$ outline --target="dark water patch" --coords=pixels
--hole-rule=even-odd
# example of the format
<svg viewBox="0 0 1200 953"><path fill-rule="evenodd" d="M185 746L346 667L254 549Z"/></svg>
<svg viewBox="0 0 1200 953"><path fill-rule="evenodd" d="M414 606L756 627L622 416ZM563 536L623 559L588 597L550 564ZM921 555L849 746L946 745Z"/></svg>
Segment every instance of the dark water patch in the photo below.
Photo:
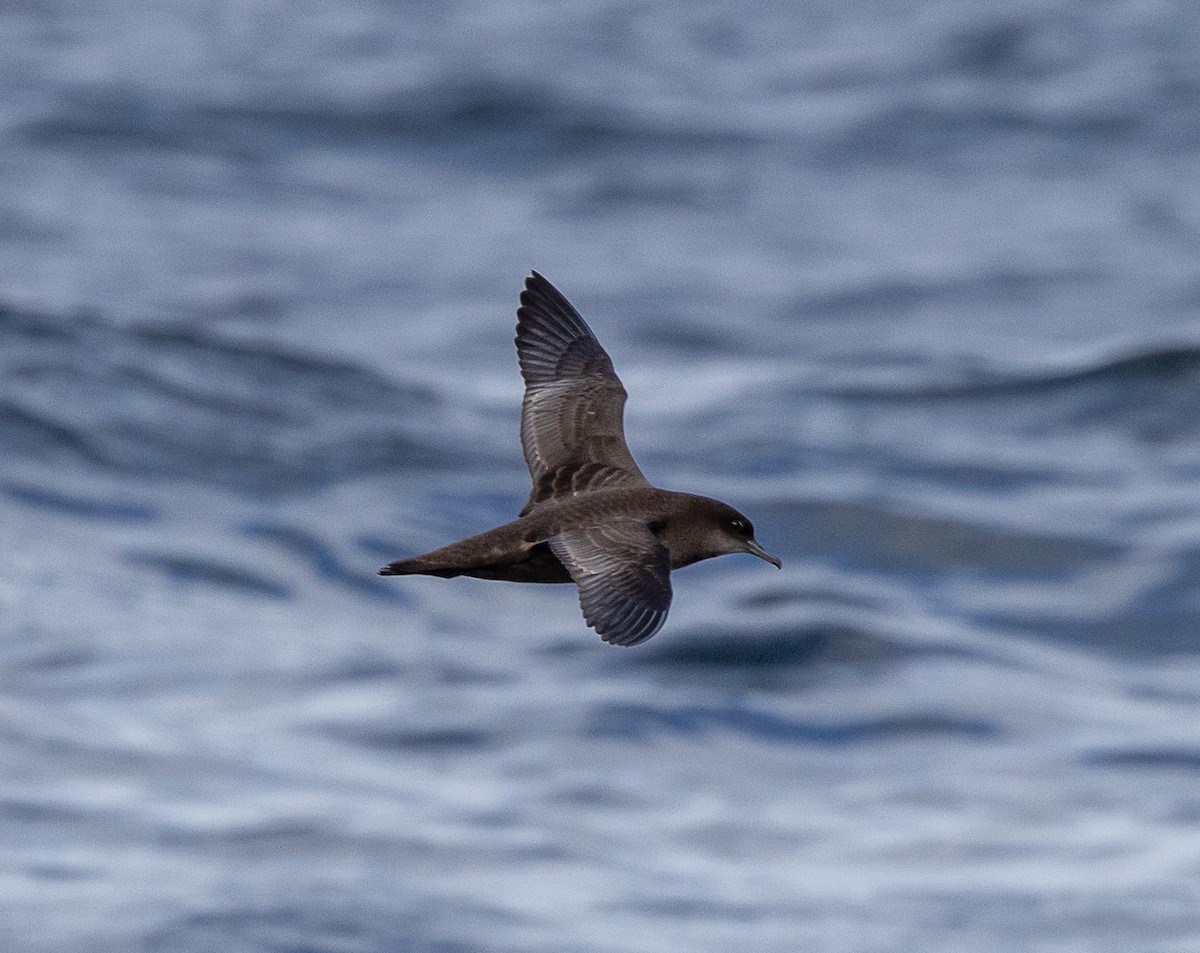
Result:
<svg viewBox="0 0 1200 953"><path fill-rule="evenodd" d="M589 737L644 741L666 734L702 737L718 731L727 731L748 736L760 741L788 745L827 747L840 747L917 737L946 737L969 741L990 740L1003 734L1000 726L987 721L934 714L917 714L844 722L805 722L768 712L739 707L681 706L672 708L630 704L610 704L602 706L590 717L585 731Z"/></svg>
<svg viewBox="0 0 1200 953"><path fill-rule="evenodd" d="M1043 394L1053 395L1085 385L1094 385L1101 390L1112 388L1131 388L1138 394L1181 391L1194 392L1200 380L1200 344L1182 343L1105 357L1082 364L1028 372L1018 369L1002 372L980 367L958 372L954 380L892 384L889 375L880 375L875 383L830 389L824 392L850 398L873 399L886 397L890 401L924 401L942 399L1016 397Z"/></svg>
<svg viewBox="0 0 1200 953"><path fill-rule="evenodd" d="M212 413L213 415L243 420L248 426L269 425L295 425L304 423L304 418L289 409L262 405L250 397L241 397L219 394L164 376L143 368L126 368L121 371L121 378L131 390L160 398L164 401Z"/></svg>
<svg viewBox="0 0 1200 953"><path fill-rule="evenodd" d="M69 341L73 334L67 323L48 319L41 315L16 309L0 303L0 339L11 340L21 339L42 344L57 341L62 342Z"/></svg>
<svg viewBox="0 0 1200 953"><path fill-rule="evenodd" d="M329 848L332 839L330 830L324 830L319 823L298 821L283 818L242 824L231 827L218 824L204 827L164 825L156 827L155 840L162 847L185 850L196 850L212 848L227 849L257 848L263 850L321 851Z"/></svg>
<svg viewBox="0 0 1200 953"><path fill-rule="evenodd" d="M880 363L835 370L827 383L788 388L788 398L801 402L831 398L847 402L858 412L877 413L925 429L936 421L938 434L970 433L974 442L990 440L996 434L1052 440L1065 436L1074 441L1094 434L1128 444L1130 452L1172 446L1189 453L1200 435L1200 345L1180 344L1094 359L1072 365L1036 369L983 367L905 367ZM1080 479L1078 475L1039 457L1028 461L1016 453L983 462L929 459L929 453L917 452L907 458L886 461L897 476L931 474L969 486L1000 491Z"/></svg>
<svg viewBox="0 0 1200 953"><path fill-rule="evenodd" d="M895 660L907 654L902 646L875 634L847 626L815 624L798 629L771 627L737 630L706 629L688 632L677 632L659 644L652 643L636 654L632 653L628 664L667 669L761 670L776 673L783 668L806 669L819 665L846 662L868 664Z"/></svg>
<svg viewBox="0 0 1200 953"><path fill-rule="evenodd" d="M175 584L211 586L257 597L277 599L291 599L294 593L289 585L242 567L201 558L162 553L143 552L132 554L125 559L131 565L158 572Z"/></svg>
<svg viewBox="0 0 1200 953"><path fill-rule="evenodd" d="M943 43L943 64L948 69L984 77L1006 78L1011 77L1027 78L1044 74L1049 66L1037 53L1036 31L1032 24L1015 19L990 20L968 25L952 34Z"/></svg>
<svg viewBox="0 0 1200 953"><path fill-rule="evenodd" d="M1200 382L1200 345L1183 343L1113 356L1083 366L1049 371L1028 379L1010 384L1024 390L1049 390L1081 384L1118 385L1146 387L1160 386L1165 388L1194 390Z"/></svg>
<svg viewBox="0 0 1200 953"><path fill-rule="evenodd" d="M740 599L739 606L749 610L772 609L788 606L817 603L831 603L843 606L859 608L871 608L879 606L879 599L874 597L866 597L834 589L818 589L790 586L771 585L761 588L757 591Z"/></svg>
<svg viewBox="0 0 1200 953"><path fill-rule="evenodd" d="M1191 441L1200 435L1200 348L1189 346L1145 352L1115 359L1050 383L1045 389L1063 392L1060 425L1078 429L1120 429L1144 445L1158 445L1181 440Z"/></svg>
<svg viewBox="0 0 1200 953"><path fill-rule="evenodd" d="M643 163L646 150L657 150L668 156L695 155L699 152L745 146L756 139L743 133L715 129L689 122L655 123L622 108L573 97L562 86L494 77L476 78L466 75L389 95L337 101L313 99L199 107L203 119L225 128L254 130L286 135L292 142L334 140L341 145L403 139L454 153L457 161L477 161L484 157L470 149L471 143L508 143L514 151L507 157L492 156L490 161L512 166L522 159L551 158L557 163L587 155L613 155L637 144Z"/></svg>
<svg viewBox="0 0 1200 953"><path fill-rule="evenodd" d="M158 480L190 480L267 494L293 493L376 473L438 468L467 462L471 453L446 442L436 426L438 397L429 388L394 381L354 363L290 351L265 343L251 344L180 327L118 327L99 320L25 314L22 321L0 322L0 439L12 458L72 464ZM48 337L28 332L41 328L58 330Z"/></svg>
<svg viewBox="0 0 1200 953"><path fill-rule="evenodd" d="M679 168L666 170L652 166L653 172L639 164L626 165L631 160L625 159L616 168L587 176L582 183L562 183L558 194L553 195L557 212L564 218L575 219L589 214L601 218L612 216L614 207L625 210L652 208L702 210L710 214L731 207L743 192L731 169L720 176L681 163ZM707 353L699 350L699 335L695 335L690 342L696 353ZM654 343L667 343L652 337Z"/></svg>
<svg viewBox="0 0 1200 953"><path fill-rule="evenodd" d="M1111 767L1141 771L1169 770L1177 771L1200 772L1200 750L1183 748L1147 748L1145 749L1116 749L1092 752L1082 759L1085 764L1102 767Z"/></svg>
<svg viewBox="0 0 1200 953"><path fill-rule="evenodd" d="M155 352L184 362L198 380L220 381L229 377L241 383L256 384L285 400L312 402L335 407L358 407L371 400L380 400L427 408L433 405L436 396L428 388L396 382L365 367L334 358L281 349L266 343L247 343L180 326L139 327L132 332L138 342L145 342ZM285 385L299 385L292 395L285 392Z"/></svg>
<svg viewBox="0 0 1200 953"><path fill-rule="evenodd" d="M29 121L18 127L18 134L31 145L40 146L96 149L105 146L124 146L141 153L156 151L193 149L207 153L218 151L218 130L209 125L201 126L184 104L157 101L135 89L110 86L74 89L60 94L57 114Z"/></svg>
<svg viewBox="0 0 1200 953"><path fill-rule="evenodd" d="M4 667L11 672L19 671L46 674L68 671L84 668L97 662L101 657L93 646L73 645L66 645L58 643L35 644L23 653L20 649L5 658Z"/></svg>
<svg viewBox="0 0 1200 953"><path fill-rule="evenodd" d="M754 139L741 132L714 129L689 121L664 122L594 99L574 96L562 85L469 70L429 78L420 84L351 97L270 95L170 101L135 88L79 89L62 94L53 113L20 124L16 133L26 143L38 148L145 154L177 152L219 156L255 167L298 149L320 145L350 152L407 145L436 155L440 163L489 168L495 172L518 171L531 164L560 164L588 156L638 155L643 167L650 152L668 160L684 155L743 149Z"/></svg>
<svg viewBox="0 0 1200 953"><path fill-rule="evenodd" d="M123 522L149 522L157 518L159 512L153 507L145 504L108 499L93 498L64 493L46 488L0 482L0 490L17 502L37 508L50 510L74 516Z"/></svg>
<svg viewBox="0 0 1200 953"><path fill-rule="evenodd" d="M49 800L39 801L9 797L0 799L0 821L5 823L46 824L54 825L77 822L86 818L89 813L81 809L53 802Z"/></svg>
<svg viewBox="0 0 1200 953"><path fill-rule="evenodd" d="M323 728L322 733L348 742L354 745L390 754L419 753L450 753L485 750L497 744L497 732L478 728L447 726L413 727L361 724Z"/></svg>
<svg viewBox="0 0 1200 953"><path fill-rule="evenodd" d="M878 279L856 281L852 287L830 291L822 295L807 296L795 304L794 313L795 320L809 320L814 314L840 318L861 316L881 312L893 315L908 312L936 297L941 290L938 286L914 278L887 277Z"/></svg>
<svg viewBox="0 0 1200 953"><path fill-rule="evenodd" d="M550 789L547 794L547 798L551 803L569 806L573 808L585 807L599 810L603 813L614 811L631 811L651 809L659 803L656 797L623 789L617 786L600 783L567 783Z"/></svg>
<svg viewBox="0 0 1200 953"><path fill-rule="evenodd" d="M355 541L357 547L371 558L376 559L382 564L397 558L397 543L393 540L369 534L356 536Z"/></svg>
<svg viewBox="0 0 1200 953"><path fill-rule="evenodd" d="M448 137L456 142L469 137L509 137L584 122L579 113L573 113L549 86L501 80L479 81L465 77L423 88L396 91L393 96L362 97L352 100L285 100L202 105L194 109L203 122L236 135L253 131L281 134L294 141L333 140L343 144L392 139L439 142Z"/></svg>
<svg viewBox="0 0 1200 953"><path fill-rule="evenodd" d="M466 662L447 662L436 665L432 677L445 686L469 685L479 688L486 686L513 685L520 681L523 676L514 672L495 668L485 656L472 665Z"/></svg>
<svg viewBox="0 0 1200 953"><path fill-rule="evenodd" d="M654 896L622 901L618 904L608 904L609 909L634 912L648 916L657 922L663 919L681 921L693 929L698 922L713 921L723 924L743 924L751 928L763 919L764 911L758 902L739 903L716 900L710 897L700 898L685 896L670 896L659 893ZM788 913L793 916L797 913L794 906L789 905Z"/></svg>
<svg viewBox="0 0 1200 953"><path fill-rule="evenodd" d="M854 161L859 164L919 164L923 170L956 171L968 160L983 165L1020 161L1039 169L1056 169L1073 160L1086 165L1097 149L1133 144L1139 137L1155 136L1156 124L1150 117L1116 100L1100 104L1091 109L1036 109L1018 96L995 96L981 90L977 96L956 97L952 102L939 102L919 94L884 96L852 123L834 130L815 147L815 157L823 163Z"/></svg>
<svg viewBox="0 0 1200 953"><path fill-rule="evenodd" d="M278 819L244 826L231 830L216 831L208 832L215 837L233 844L244 845L274 849L278 847L290 847L302 849L311 846L329 846L330 842L329 832L322 830L318 824L297 822L284 819Z"/></svg>
<svg viewBox="0 0 1200 953"><path fill-rule="evenodd" d="M370 904L367 900L344 896L334 896L301 898L257 906L250 902L238 907L191 913L174 919L145 938L142 948L149 953L354 953L411 950L421 953L450 953L453 947L421 939L426 928L421 917L395 912L394 908Z"/></svg>
<svg viewBox="0 0 1200 953"><path fill-rule="evenodd" d="M321 670L316 676L318 681L336 681L359 682L378 680L395 680L403 677L409 669L398 660L364 649L329 668Z"/></svg>
<svg viewBox="0 0 1200 953"><path fill-rule="evenodd" d="M740 353L746 349L747 343L740 329L726 325L719 327L705 325L689 315L686 301L682 302L675 295L669 303L653 302L655 320L637 324L631 336L630 347L640 344L653 348L659 348L675 357L686 355L708 360L716 356ZM647 310L647 303L643 298L623 302L622 309L635 312Z"/></svg>
<svg viewBox="0 0 1200 953"><path fill-rule="evenodd" d="M389 585L377 575L378 567L373 564L351 567L344 562L330 545L308 531L284 525L264 522L250 522L243 527L243 533L250 538L267 541L308 566L320 577L374 599L395 602L407 601L397 587Z"/></svg>
<svg viewBox="0 0 1200 953"><path fill-rule="evenodd" d="M8 453L34 459L59 461L65 459L76 463L93 465L108 463L108 454L98 441L73 424L57 419L49 413L22 406L14 400L0 399L0 443Z"/></svg>
<svg viewBox="0 0 1200 953"><path fill-rule="evenodd" d="M1063 290L1093 286L1102 274L1092 270L1064 266L1056 269L1014 268L961 274L949 277L928 278L915 275L896 275L862 279L847 287L809 294L794 302L786 311L794 321L811 321L815 316L843 320L856 318L884 316L894 321L899 316L917 316L921 310L960 301L965 305L981 301L1008 301L1014 307L1031 305Z"/></svg>
<svg viewBox="0 0 1200 953"><path fill-rule="evenodd" d="M1070 644L1091 652L1101 652L1128 659L1141 659L1147 657L1195 657L1200 651L1200 608L1195 599L1197 585L1181 573L1160 583L1114 597L1114 593L1089 590L1064 591L1063 597L1055 603L1026 608L1001 605L976 613L979 622L999 628L1011 627L1014 631L1037 632L1059 644ZM1144 570L1134 562L1129 564L1128 573L1135 577ZM1124 593L1123 584L1116 592Z"/></svg>
<svg viewBox="0 0 1200 953"><path fill-rule="evenodd" d="M758 524L774 526L773 536L783 553L804 552L807 557L830 561L842 567L859 567L930 576L951 571L984 570L1037 579L1061 578L1078 569L1111 561L1124 551L1116 542L997 527L963 519L895 511L882 505L852 501L793 502L759 503L755 511ZM790 530L801 535L791 544L780 534Z"/></svg>
<svg viewBox="0 0 1200 953"><path fill-rule="evenodd" d="M902 456L892 456L886 459L881 453L878 466L893 477L921 480L937 479L942 485L991 493L1008 495L1058 484L1064 479L1063 466L1054 464L1020 459L1012 455L997 463L912 459ZM1085 485L1086 477L1073 475L1080 485Z"/></svg>
<svg viewBox="0 0 1200 953"><path fill-rule="evenodd" d="M586 637L581 638L579 632L561 631L556 633L539 645L537 650L538 654L551 658L568 659L577 657L586 658L594 658L595 643Z"/></svg>
<svg viewBox="0 0 1200 953"><path fill-rule="evenodd" d="M1172 704L1184 704L1190 707L1200 707L1200 685L1189 685L1185 688L1175 685L1148 683L1129 685L1128 692L1130 697L1139 700L1155 703L1166 702Z"/></svg>
<svg viewBox="0 0 1200 953"><path fill-rule="evenodd" d="M57 883L91 880L100 876L100 872L97 868L71 864L39 863L26 867L26 873L33 879Z"/></svg>

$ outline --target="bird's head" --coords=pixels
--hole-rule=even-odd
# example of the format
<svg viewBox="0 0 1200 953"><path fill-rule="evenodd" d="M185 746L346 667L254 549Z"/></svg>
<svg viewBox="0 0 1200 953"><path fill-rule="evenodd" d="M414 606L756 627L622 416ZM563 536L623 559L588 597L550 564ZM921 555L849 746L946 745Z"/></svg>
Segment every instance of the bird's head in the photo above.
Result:
<svg viewBox="0 0 1200 953"><path fill-rule="evenodd" d="M688 519L681 521L683 530L677 545L668 544L677 565L685 565L699 560L727 554L748 553L767 561L778 568L782 568L781 560L764 550L755 538L753 525L748 518L733 508L719 501L703 497L691 497L694 503L687 508Z"/></svg>

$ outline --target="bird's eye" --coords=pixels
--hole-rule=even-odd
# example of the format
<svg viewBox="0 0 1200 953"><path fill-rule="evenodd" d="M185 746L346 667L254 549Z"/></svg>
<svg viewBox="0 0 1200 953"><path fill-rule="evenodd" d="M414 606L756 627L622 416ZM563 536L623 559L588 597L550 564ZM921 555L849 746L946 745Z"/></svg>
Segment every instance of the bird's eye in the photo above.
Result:
<svg viewBox="0 0 1200 953"><path fill-rule="evenodd" d="M742 533L746 532L747 526L745 522L739 519L735 519L731 521L731 527L735 532Z"/></svg>

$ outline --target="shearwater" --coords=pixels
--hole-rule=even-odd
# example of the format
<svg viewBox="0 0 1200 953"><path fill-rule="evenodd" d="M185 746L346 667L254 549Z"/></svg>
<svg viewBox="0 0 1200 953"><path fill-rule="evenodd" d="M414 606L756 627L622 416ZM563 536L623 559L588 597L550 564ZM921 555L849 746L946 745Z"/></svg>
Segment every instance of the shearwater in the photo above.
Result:
<svg viewBox="0 0 1200 953"><path fill-rule="evenodd" d="M526 389L522 407L520 438L534 487L517 520L422 555L393 562L379 571L381 575L467 576L516 582L577 584L584 619L607 642L628 647L647 640L662 627L672 598L670 571L711 557L748 552L781 568L781 562L758 545L749 519L717 499L654 488L637 467L623 437L623 411L627 396L608 356L578 312L551 283L534 271L526 280L517 314L516 346Z"/></svg>

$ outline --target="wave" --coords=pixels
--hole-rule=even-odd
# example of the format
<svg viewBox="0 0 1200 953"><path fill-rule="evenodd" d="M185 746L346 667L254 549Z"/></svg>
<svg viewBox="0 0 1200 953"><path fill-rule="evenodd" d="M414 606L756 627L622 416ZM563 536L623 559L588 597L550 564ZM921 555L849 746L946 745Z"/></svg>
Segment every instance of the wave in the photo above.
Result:
<svg viewBox="0 0 1200 953"><path fill-rule="evenodd" d="M402 591L379 577L374 570L374 564L363 565L361 558L352 562L342 557L333 546L312 532L297 527L265 521L247 523L242 529L243 534L250 539L263 541L275 547L324 580L367 597L388 602L405 602Z"/></svg>
<svg viewBox="0 0 1200 953"><path fill-rule="evenodd" d="M973 741L997 737L1003 732L998 724L988 721L937 713L907 713L875 718L834 721L808 721L739 705L719 706L692 705L671 707L626 703L613 703L600 706L589 718L586 734L594 738L618 738L631 741L645 741L664 734L703 736L719 731L726 731L773 743L825 747L842 747L888 741L915 736L960 738Z"/></svg>
<svg viewBox="0 0 1200 953"><path fill-rule="evenodd" d="M451 940L430 939L430 916L419 909L419 890L401 887L386 903L375 897L363 900L360 891L351 896L336 891L336 901L314 889L307 895L276 902L268 891L262 894L269 899L258 902L253 898L236 904L207 901L205 912L164 915L165 925L156 925L139 938L138 946L150 953L206 953L215 949L228 953L293 953L344 950L376 950L394 948L397 936L405 938L409 949L454 951L469 949ZM324 843L310 846L316 853L337 840L335 832L324 831ZM470 916L470 909L458 909L459 916ZM412 908L411 913L404 910L406 904Z"/></svg>
<svg viewBox="0 0 1200 953"><path fill-rule="evenodd" d="M245 566L210 559L163 552L140 552L131 554L125 559L129 564L159 572L176 584L212 586L254 596L288 600L294 593L290 585Z"/></svg>
<svg viewBox="0 0 1200 953"><path fill-rule="evenodd" d="M61 492L44 487L24 484L0 482L0 491L15 501L31 507L53 511L88 519L112 520L119 522L151 522L158 518L159 510L154 506L137 501L83 495Z"/></svg>
<svg viewBox="0 0 1200 953"><path fill-rule="evenodd" d="M1002 370L975 367L968 374L958 371L956 380L895 383L886 376L877 383L864 381L846 387L833 383L819 392L851 398L925 401L940 399L1003 397L1057 393L1081 387L1117 388L1124 387L1151 387L1191 394L1200 387L1200 343L1181 342L1100 357L1071 365L1029 369L1018 367Z"/></svg>
<svg viewBox="0 0 1200 953"><path fill-rule="evenodd" d="M349 362L286 350L270 344L229 340L212 333L177 327L121 327L98 319L24 313L8 309L0 312L0 436L8 452L0 468L70 464L120 475L196 482L267 494L282 494L314 489L349 478L448 467L471 460L471 448L449 446L436 425L439 396L429 388L397 381ZM33 505L87 507L84 503L18 488L31 482L20 474L10 485L10 493Z"/></svg>
<svg viewBox="0 0 1200 953"><path fill-rule="evenodd" d="M862 663L891 661L911 653L899 643L857 627L837 624L814 624L801 626L759 626L745 630L708 628L674 633L669 641L649 646L629 663L638 667L674 669L768 671L778 673L787 669L806 669L817 665L853 660Z"/></svg>
<svg viewBox="0 0 1200 953"><path fill-rule="evenodd" d="M81 88L64 91L43 116L25 122L16 130L31 146L73 149L105 145L142 151L166 150L229 154L245 158L280 153L299 146L328 143L342 149L403 142L440 150L455 162L512 164L512 150L558 162L591 152L607 153L635 146L667 156L743 146L762 137L754 132L644 114L640 109L603 104L557 84L469 72L460 76L432 76L411 87L398 86L366 95L356 88L341 96L327 88L296 95L275 91L248 97L244 88L190 100L135 87ZM470 141L506 143L510 154L463 148Z"/></svg>
<svg viewBox="0 0 1200 953"><path fill-rule="evenodd" d="M1084 758L1087 764L1103 767L1123 768L1141 771L1146 770L1163 770L1200 771L1200 750L1184 748L1147 748L1145 749L1117 749L1093 752Z"/></svg>
<svg viewBox="0 0 1200 953"><path fill-rule="evenodd" d="M501 732L470 727L432 726L423 728L380 725L358 725L326 729L324 733L358 746L393 754L428 752L450 752L492 749L499 743Z"/></svg>
<svg viewBox="0 0 1200 953"><path fill-rule="evenodd" d="M927 438L913 440L908 453L921 468L963 465L965 456L978 458L985 468L975 475L964 473L970 482L996 482L1015 485L1061 475L1057 469L1070 461L1048 456L1034 445L1003 444L1003 457L978 452L999 438L1077 441L1086 434L1100 434L1130 446L1173 444L1190 453L1200 432L1200 343L1170 343L1033 367L1027 357L1007 366L957 366L918 361L874 363L868 354L852 366L825 366L798 380L794 371L778 370L775 401L811 405L816 401L838 401L859 412L884 416ZM930 450L951 449L943 460L929 460ZM964 435L950 445L945 438L959 431Z"/></svg>

